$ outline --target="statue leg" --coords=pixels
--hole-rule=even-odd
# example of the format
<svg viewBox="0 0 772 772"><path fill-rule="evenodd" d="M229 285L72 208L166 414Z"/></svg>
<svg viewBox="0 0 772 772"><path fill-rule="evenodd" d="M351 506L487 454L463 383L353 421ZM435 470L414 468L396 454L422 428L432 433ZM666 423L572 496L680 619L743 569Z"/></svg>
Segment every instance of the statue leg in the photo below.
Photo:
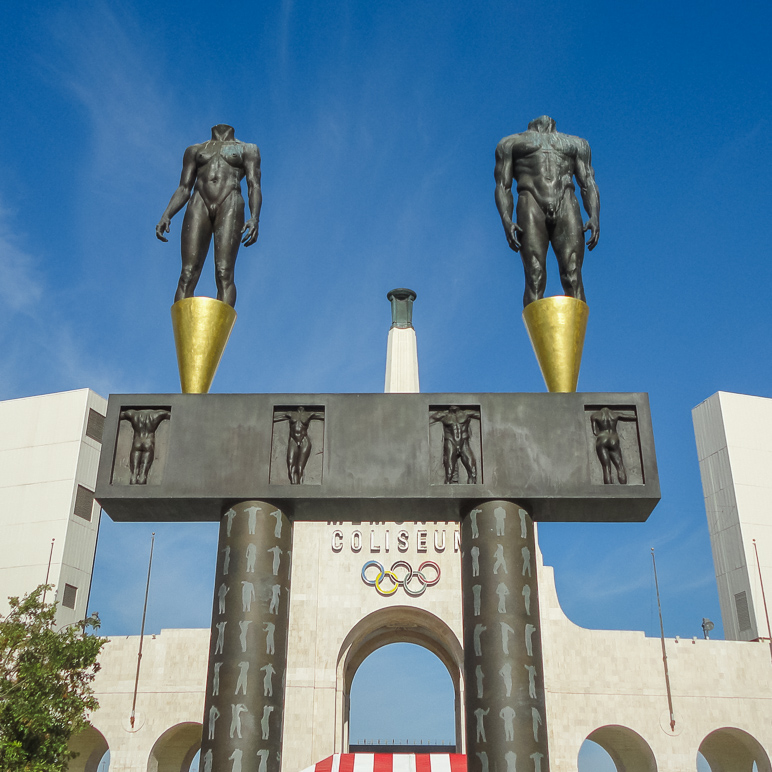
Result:
<svg viewBox="0 0 772 772"><path fill-rule="evenodd" d="M194 193L187 207L183 222L181 234L181 245L182 267L174 302L186 298L193 297L209 247L212 235L212 224L203 201L198 193Z"/></svg>
<svg viewBox="0 0 772 772"><path fill-rule="evenodd" d="M523 302L524 306L544 296L547 278L546 273L546 257L549 244L549 237L546 226L544 215L533 197L528 192L519 194L517 205L517 223L523 230L520 238L521 244L520 252L525 274L525 289Z"/></svg>
<svg viewBox="0 0 772 772"><path fill-rule="evenodd" d="M137 482L140 484L147 484L148 475L154 458L154 446L152 444L140 454L140 460L138 478Z"/></svg>
<svg viewBox="0 0 772 772"><path fill-rule="evenodd" d="M264 772L280 772L290 593L290 553L292 549L292 524L284 513L264 501L245 501L234 505L221 521L216 572L216 587L223 585L229 588L222 611L217 591L213 597L212 628L205 700L201 759L212 758L212 769L219 772L232 769L234 756L243 759L244 772L256 772L259 760L265 760ZM250 532L248 509L258 507L254 532ZM273 546L280 549L278 575L273 572ZM248 549L252 543L256 548L254 565L248 565ZM226 571L224 554L230 555Z"/></svg>
<svg viewBox="0 0 772 772"><path fill-rule="evenodd" d="M291 484L299 484L298 460L299 448L297 441L294 438L290 437L288 441L287 452L287 467L289 480Z"/></svg>
<svg viewBox="0 0 772 772"><path fill-rule="evenodd" d="M477 474L476 461L472 450L467 440L461 448L460 454L460 458L467 472L468 478L467 482L470 484L477 484Z"/></svg>
<svg viewBox="0 0 772 772"><path fill-rule="evenodd" d="M596 441L596 450L602 467L604 484L612 484L613 482L611 470L611 462L608 450L604 441Z"/></svg>
<svg viewBox="0 0 772 772"><path fill-rule="evenodd" d="M244 223L244 200L239 190L232 192L220 206L215 222L214 241L215 277L218 294L216 298L235 308L236 296L236 289L234 281L234 269Z"/></svg>
<svg viewBox="0 0 772 772"><path fill-rule="evenodd" d="M609 449L609 456L617 471L618 480L620 484L627 484L627 475L622 456L618 443L613 448Z"/></svg>
<svg viewBox="0 0 772 772"><path fill-rule="evenodd" d="M129 459L130 472L131 472L130 484L137 484L138 480L138 475L141 461L142 451L137 449L132 449Z"/></svg>
<svg viewBox="0 0 772 772"><path fill-rule="evenodd" d="M306 435L300 443L298 462L298 484L302 482L305 468L312 448L311 442Z"/></svg>
<svg viewBox="0 0 772 772"><path fill-rule="evenodd" d="M581 272L582 268L585 248L581 214L578 202L569 190L565 195L562 204L560 215L553 231L552 242L559 268L561 284L566 295L586 302Z"/></svg>

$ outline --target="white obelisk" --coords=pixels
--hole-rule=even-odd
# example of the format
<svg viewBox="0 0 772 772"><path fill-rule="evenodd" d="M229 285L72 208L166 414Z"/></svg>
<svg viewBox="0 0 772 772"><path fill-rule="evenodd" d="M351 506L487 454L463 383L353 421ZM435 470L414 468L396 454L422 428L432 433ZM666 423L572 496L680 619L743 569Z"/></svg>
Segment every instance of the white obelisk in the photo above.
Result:
<svg viewBox="0 0 772 772"><path fill-rule="evenodd" d="M416 393L420 391L419 382L416 334L412 324L412 306L417 294L410 289L400 288L388 292L387 297L391 304L392 324L388 335L385 383L384 393Z"/></svg>

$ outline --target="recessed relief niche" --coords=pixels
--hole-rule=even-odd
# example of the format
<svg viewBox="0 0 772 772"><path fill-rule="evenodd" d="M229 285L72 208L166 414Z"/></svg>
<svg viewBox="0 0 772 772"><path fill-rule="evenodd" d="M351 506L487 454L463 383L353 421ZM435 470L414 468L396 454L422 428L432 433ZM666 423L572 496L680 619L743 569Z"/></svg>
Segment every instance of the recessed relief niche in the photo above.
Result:
<svg viewBox="0 0 772 772"><path fill-rule="evenodd" d="M115 485L157 485L162 482L168 452L171 411L170 407L129 407L121 407L111 481Z"/></svg>
<svg viewBox="0 0 772 772"><path fill-rule="evenodd" d="M608 485L644 485L644 478L636 406L585 405L585 423L588 447L590 458L591 482L595 484Z"/></svg>
<svg viewBox="0 0 772 772"><path fill-rule="evenodd" d="M483 482L483 470L481 424L481 413L479 405L429 405L430 476L432 485L453 484L477 484Z"/></svg>
<svg viewBox="0 0 772 772"><path fill-rule="evenodd" d="M322 483L323 468L325 408L321 406L274 406L269 484L282 485L318 485Z"/></svg>

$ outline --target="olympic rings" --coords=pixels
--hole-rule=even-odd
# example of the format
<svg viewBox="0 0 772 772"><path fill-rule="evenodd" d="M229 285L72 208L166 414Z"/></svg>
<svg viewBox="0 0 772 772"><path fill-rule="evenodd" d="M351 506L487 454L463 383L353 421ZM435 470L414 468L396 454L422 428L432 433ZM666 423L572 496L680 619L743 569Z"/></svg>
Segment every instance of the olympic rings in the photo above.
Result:
<svg viewBox="0 0 772 772"><path fill-rule="evenodd" d="M408 596L415 597L421 596L426 591L427 587L436 585L439 581L441 574L440 568L435 561L425 561L420 565L418 570L414 571L412 567L407 561L402 560L396 561L388 571L378 561L370 560L364 564L361 573L361 578L366 585L373 586L380 595L388 597L396 593L401 585ZM426 567L434 570L436 576L430 580L423 572ZM367 571L372 567L376 568L378 573L374 578L368 578ZM415 579L419 585L416 590L410 587L410 582ZM401 579L396 572L400 569L404 569L404 573ZM383 582L387 579L391 584L390 588L384 587Z"/></svg>

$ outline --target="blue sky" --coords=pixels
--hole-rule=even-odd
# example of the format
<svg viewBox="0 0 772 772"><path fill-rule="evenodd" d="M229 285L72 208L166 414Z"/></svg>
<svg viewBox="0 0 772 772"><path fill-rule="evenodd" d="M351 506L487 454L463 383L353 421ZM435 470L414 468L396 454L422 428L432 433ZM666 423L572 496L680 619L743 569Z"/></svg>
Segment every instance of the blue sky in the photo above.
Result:
<svg viewBox="0 0 772 772"><path fill-rule="evenodd" d="M561 130L589 139L601 198L601 243L586 259L584 275L591 314L579 389L649 392L664 499L645 525L544 525L540 539L546 562L555 566L559 596L569 618L586 627L658 630L649 549L656 547L667 635L698 636L703 615L721 625L690 417L692 407L719 389L772 397L769 349L771 104L768 35L772 13L767 3L470 2L267 2L263 3L85 2L18 4L5 8L0 29L3 165L0 181L0 334L4 351L0 395L9 398L88 386L99 392L173 392L179 389L168 313L178 273L181 214L173 221L170 243L157 242L153 229L177 183L184 147L207 138L213 123L231 123L240 139L258 143L262 152L264 205L258 244L240 253L237 269L239 319L214 385L215 392L381 392L390 288L407 285L418 292L415 315L423 391L543 391L543 385L520 319L523 281L519 258L507 248L493 199L493 150L501 136L524 130L529 120L546 112ZM211 576L207 569L217 533L207 525L159 525L148 628L209 625ZM92 596L110 634L138 633L150 525L115 525L104 519ZM211 261L199 289L214 294ZM559 292L554 259L550 258L550 292ZM183 585L190 602L179 603L171 593Z"/></svg>

